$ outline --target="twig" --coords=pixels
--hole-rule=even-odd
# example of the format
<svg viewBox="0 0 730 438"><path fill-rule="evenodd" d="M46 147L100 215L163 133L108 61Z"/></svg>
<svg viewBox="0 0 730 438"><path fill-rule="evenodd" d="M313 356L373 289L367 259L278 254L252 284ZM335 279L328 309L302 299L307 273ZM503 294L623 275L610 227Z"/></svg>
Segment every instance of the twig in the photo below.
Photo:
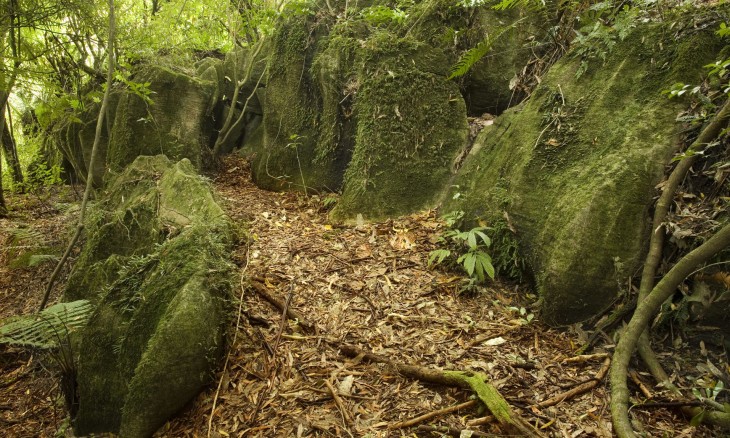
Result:
<svg viewBox="0 0 730 438"><path fill-rule="evenodd" d="M636 404L632 405L632 409L639 409L644 408L648 409L653 408L678 407L700 407L706 405L700 401L677 401L675 402L653 402Z"/></svg>
<svg viewBox="0 0 730 438"><path fill-rule="evenodd" d="M315 326L306 320L302 314L290 308L285 308L285 304L283 303L268 292L266 286L256 279L251 279L249 283L252 289L263 298L279 309L280 311L285 312L288 318L294 320L298 321L299 325L308 331L316 332Z"/></svg>
<svg viewBox="0 0 730 438"><path fill-rule="evenodd" d="M591 354L575 356L567 358L562 361L563 364L578 363L584 363L596 359L604 359L610 356L606 353L597 353L595 354Z"/></svg>
<svg viewBox="0 0 730 438"><path fill-rule="evenodd" d="M293 294L294 286L292 282L290 285L290 290L286 300L284 304L284 308L282 310L282 316L275 340L274 345L272 349L275 352L277 349L280 342L281 336L283 332L284 327L286 324L287 318L286 318L289 307Z"/></svg>
<svg viewBox="0 0 730 438"><path fill-rule="evenodd" d="M325 379L324 383L325 383L331 394L340 412L347 427L352 427L352 420L349 414L345 408L344 404L342 400L339 396L338 393L329 381L329 380Z"/></svg>
<svg viewBox="0 0 730 438"><path fill-rule="evenodd" d="M456 428L445 426L437 426L421 425L417 427L419 431L436 432L445 433L451 436L458 437L462 436L462 430ZM483 432L477 431L472 431L470 436L477 437L487 437L494 436Z"/></svg>
<svg viewBox="0 0 730 438"><path fill-rule="evenodd" d="M570 390L557 395L534 405L535 407L542 408L555 405L561 402L586 392L597 386L600 381L605 377L610 367L611 361L610 357L606 357L602 366L593 379L577 386Z"/></svg>
<svg viewBox="0 0 730 438"><path fill-rule="evenodd" d="M470 427L479 426L489 424L494 422L495 420L494 416L489 415L483 417L477 418L468 422L467 421L467 426Z"/></svg>
<svg viewBox="0 0 730 438"><path fill-rule="evenodd" d="M457 411L475 406L478 404L478 400L469 400L469 401L456 405L436 410L408 420L392 424L387 428L392 429L399 429L413 426L436 417L449 414Z"/></svg>
<svg viewBox="0 0 730 438"><path fill-rule="evenodd" d="M632 380L639 388L643 395L648 399L654 398L653 397L653 396L649 389L646 386L640 379L636 371L632 370L629 372L629 376Z"/></svg>

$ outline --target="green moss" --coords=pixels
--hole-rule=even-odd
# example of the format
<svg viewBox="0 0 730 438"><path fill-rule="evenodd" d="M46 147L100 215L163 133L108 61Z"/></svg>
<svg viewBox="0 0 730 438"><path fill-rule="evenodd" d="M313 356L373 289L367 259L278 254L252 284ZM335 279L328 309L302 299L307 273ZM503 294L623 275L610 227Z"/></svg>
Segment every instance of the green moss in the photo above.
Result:
<svg viewBox="0 0 730 438"><path fill-rule="evenodd" d="M208 118L210 114L210 95L214 93L215 85L210 82L204 82L194 77L159 66L146 66L132 80L139 84L150 83L152 103L145 102L142 98L131 92L127 92L121 97L116 109L107 156L107 166L114 171L118 171L133 161L137 156L163 154L175 160L188 158L198 169L206 159L207 149L202 146L207 145L212 134L212 123Z"/></svg>
<svg viewBox="0 0 730 438"><path fill-rule="evenodd" d="M356 61L359 87L354 107L358 119L353 156L345 175L345 191L333 214L340 217L353 217L360 212L364 217L375 218L395 215L422 208L435 200L434 196L449 178L449 167L456 153L465 145L467 133L465 107L455 84L446 81L443 69L443 54L411 38L401 38L386 32L377 32L358 49Z"/></svg>
<svg viewBox="0 0 730 438"><path fill-rule="evenodd" d="M87 226L89 237L73 270L64 298L81 297L94 301L96 308L89 323L81 334L78 381L79 409L76 426L79 433L113 432L132 437L150 435L207 383L212 368L221 351L226 318L224 309L230 288L228 254L234 233L229 221L215 201L207 184L198 177L192 164L186 160L173 164L163 155L152 157L140 157L112 180L103 199L90 213Z"/></svg>
<svg viewBox="0 0 730 438"><path fill-rule="evenodd" d="M676 142L678 104L668 100L659 93L676 78L672 65L657 69L648 55L652 47L640 43L649 36L669 35L656 25L646 25L636 29L625 41L618 43L602 68L592 68L576 81L575 76L580 60L566 59L555 65L526 105L508 111L480 134L470 155L455 182L463 194L457 201L445 196L444 210L465 210L473 221L502 214L493 189L503 181L509 203L505 208L516 228L521 252L525 256L539 293L544 299L543 318L552 325L572 323L597 314L614 300L623 281L639 267L649 230L648 207ZM686 74L696 74L713 56L706 53L709 59L696 58L692 64L682 64ZM662 44L668 52L675 46L692 45L690 41L664 39ZM702 41L713 32L687 35L692 41Z"/></svg>

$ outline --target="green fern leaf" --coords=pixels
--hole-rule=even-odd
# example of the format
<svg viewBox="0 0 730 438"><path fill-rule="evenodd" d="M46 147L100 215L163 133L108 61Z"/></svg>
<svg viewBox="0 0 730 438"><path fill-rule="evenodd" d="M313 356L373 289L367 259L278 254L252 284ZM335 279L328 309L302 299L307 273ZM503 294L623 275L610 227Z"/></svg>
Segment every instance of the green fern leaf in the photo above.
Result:
<svg viewBox="0 0 730 438"><path fill-rule="evenodd" d="M448 80L465 75L471 68L471 67L484 57L491 49L495 42L507 31L515 26L520 20L501 29L494 34L489 36L479 43L473 48L464 53L457 63L452 68Z"/></svg>
<svg viewBox="0 0 730 438"><path fill-rule="evenodd" d="M13 317L0 321L0 344L7 344L48 349L56 347L67 338L69 333L85 326L93 310L91 303L87 300L81 300L57 304L46 309L39 314Z"/></svg>

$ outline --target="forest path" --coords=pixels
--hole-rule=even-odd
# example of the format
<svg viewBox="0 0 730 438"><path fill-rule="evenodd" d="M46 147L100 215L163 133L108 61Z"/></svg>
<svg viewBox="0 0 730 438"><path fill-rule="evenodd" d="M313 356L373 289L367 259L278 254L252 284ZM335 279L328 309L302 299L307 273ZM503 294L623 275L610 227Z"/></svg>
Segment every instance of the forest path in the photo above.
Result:
<svg viewBox="0 0 730 438"><path fill-rule="evenodd" d="M557 437L609 437L611 428L605 379L593 390L547 408L529 407L593 379L603 359L573 363L565 362L582 343L579 330L552 330L535 319L528 323L520 315L517 288L490 282L477 294L459 294L461 276L427 268L427 258L444 226L432 210L389 221L348 226L331 223L319 197L262 191L251 182L246 160L229 156L212 184L228 213L250 238L241 240L231 255L238 266L235 297L243 296L240 324L235 299L230 333L235 336L224 371L218 370L216 381L155 435L159 437L364 437L445 436L413 427L390 429L395 423L462 403L472 396L468 391L425 384L401 376L389 367L342 356L330 341L344 342L400 362L435 368L483 371L520 415ZM11 261L23 246L63 248L78 211L78 200L70 186L53 188L42 203L37 195L7 195L15 208L10 217L0 221L0 317L28 314L36 310L54 263L30 267L11 267ZM64 408L54 363L31 351L0 344L0 435L11 437L51 437L68 428L68 414ZM632 410L655 436L711 436L706 429L693 428L666 409ZM470 422L485 415L473 407L418 423L422 426L448 426L457 437L464 428L481 433L500 433L494 423L469 427ZM318 328L315 333L305 331L291 319L282 325L281 313L248 286L251 278L260 280L267 292L284 302L291 293L290 307ZM68 271L68 267L51 298L57 301ZM333 399L327 383L339 392L340 405ZM27 236L18 247L18 229ZM214 399L217 407L211 419Z"/></svg>
<svg viewBox="0 0 730 438"><path fill-rule="evenodd" d="M600 366L601 361L564 368L558 364L577 346L577 337L522 320L514 302L518 292L493 283L476 295L459 294L461 276L427 269L427 258L444 227L432 210L385 222L347 226L331 223L319 197L261 191L251 181L246 160L229 156L214 184L230 217L250 233L248 241L242 241L233 253L241 277L238 292L243 298L241 324L230 329L237 333L225 373L216 375L220 386L217 398L215 386L198 397L191 408L160 431L159 436L207 436L213 399L217 401L210 436L291 437L295 436L372 437L428 435L415 429L388 430L395 423L466 401L470 395L467 391L422 384L402 377L388 367L345 358L325 340L347 342L399 362L446 369L483 370L516 406L525 406L564 391L560 386L590 378ZM601 387L577 406L574 400L565 412L522 414L543 424L556 417L550 429L567 437L580 430L593 432L595 436L609 436L606 395ZM290 306L317 327L317 333L306 332L293 320L282 324L281 313L248 286L249 279L255 279L283 303L290 296ZM481 415L473 408L422 423L460 430ZM325 381L340 391L341 405L336 404ZM488 425L470 429L497 432Z"/></svg>

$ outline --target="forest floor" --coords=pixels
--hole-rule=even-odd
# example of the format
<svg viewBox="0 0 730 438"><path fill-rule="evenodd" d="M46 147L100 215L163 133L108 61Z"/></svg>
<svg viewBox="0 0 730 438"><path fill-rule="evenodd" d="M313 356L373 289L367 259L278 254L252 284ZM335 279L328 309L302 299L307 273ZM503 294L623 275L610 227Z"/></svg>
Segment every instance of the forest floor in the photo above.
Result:
<svg viewBox="0 0 730 438"><path fill-rule="evenodd" d="M361 355L349 359L336 347L346 343L396 362L440 369L482 371L520 415L550 437L611 437L608 384L603 376L613 345L608 337L591 357L575 358L575 351L585 342L586 334L577 326L561 330L551 329L530 315L527 286L492 282L472 293L461 292L463 277L456 272L429 269L426 261L445 228L433 210L383 222L345 225L331 222L321 197L261 191L252 184L246 161L231 156L212 183L230 217L248 233L231 254L238 267L228 355L222 363L213 383L155 435L162 437L302 437L503 436L495 422L474 406L440 414L440 410L469 401L469 391L432 385L401 376L389 365L371 363ZM35 230L34 246L62 248L78 211L71 189L57 189L42 204L29 195L8 195L8 203L15 208L9 220L0 220L0 318L35 311L54 263L43 263L34 267L11 267L18 255L19 229ZM0 345L0 430L10 437L52 436L69 424L53 361L35 352ZM675 410L656 406L631 410L649 436L693 437L721 435L711 429L693 427ZM711 352L696 355L681 344L661 354L681 385L693 377L685 372L708 360L727 363L727 358ZM301 320L283 319L281 312L255 289L275 297L300 315ZM639 373L636 378L657 401L662 401L660 389L652 388L649 374ZM571 395L571 391L585 383L598 383L589 391ZM402 423L429 412L435 415L407 426ZM446 427L447 433L426 430ZM637 391L636 400L646 399Z"/></svg>

